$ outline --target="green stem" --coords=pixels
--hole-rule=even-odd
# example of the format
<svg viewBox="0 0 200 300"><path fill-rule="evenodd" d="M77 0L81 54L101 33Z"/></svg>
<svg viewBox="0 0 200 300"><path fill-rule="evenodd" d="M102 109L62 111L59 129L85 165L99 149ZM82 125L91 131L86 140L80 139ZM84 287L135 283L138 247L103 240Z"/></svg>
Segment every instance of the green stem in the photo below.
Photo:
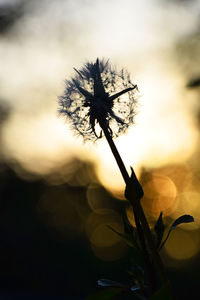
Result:
<svg viewBox="0 0 200 300"><path fill-rule="evenodd" d="M166 272L159 254L158 253L153 240L151 232L142 207L134 189L131 183L131 181L128 173L123 162L119 153L107 128L104 124L100 124L101 127L104 133L108 143L114 156L122 175L126 185L130 188L130 194L132 196L128 199L132 205L135 212L135 215L137 215L141 224L143 232L147 242L157 269L164 284L168 285L169 287L169 281Z"/></svg>

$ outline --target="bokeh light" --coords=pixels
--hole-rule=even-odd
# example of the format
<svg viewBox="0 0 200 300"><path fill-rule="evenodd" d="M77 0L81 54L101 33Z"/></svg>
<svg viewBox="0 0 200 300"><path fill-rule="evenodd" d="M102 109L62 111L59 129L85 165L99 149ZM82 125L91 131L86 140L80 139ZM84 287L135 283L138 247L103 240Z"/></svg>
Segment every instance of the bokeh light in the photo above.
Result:
<svg viewBox="0 0 200 300"><path fill-rule="evenodd" d="M74 151L80 156L82 153L80 144L76 139L56 117L57 95L62 94L62 83L73 71L73 67L78 67L86 60L98 56L108 56L114 64L127 67L141 92L139 111L135 127L130 130L128 135L119 139L117 143L127 165L133 164L136 168L142 165L155 166L174 161L183 161L190 156L196 144L197 133L186 107L182 100L182 93L184 86L184 77L175 64L168 45L191 31L195 26L197 21L193 4L186 10L180 6L178 19L174 17L174 10L173 5L167 5L167 9L162 4L145 1L135 4L128 0L126 6L119 0L114 2L96 1L91 5L86 1L82 6L80 1L73 2L51 1L47 2L32 1L24 7L24 13L10 32L8 38L1 38L1 56L5 58L3 62L0 75L2 96L9 101L13 113L7 121L3 130L3 145L6 158L16 159L27 168L37 172L48 172L57 161L64 159L64 154L71 156ZM104 144L95 148L90 146L91 152L95 153L99 176L103 184L112 189L123 185L119 178L115 162L110 157L109 151ZM182 27L177 31L172 32L171 25L182 21ZM110 17L113 5L115 6L115 17L110 23ZM103 12L104 20L102 24L99 12ZM132 19L132 11L138 12ZM115 172L115 185L112 179ZM118 35L113 34L117 29ZM163 48L166 49L163 56ZM162 21L160 17L162 12Z"/></svg>
<svg viewBox="0 0 200 300"><path fill-rule="evenodd" d="M113 211L113 212L102 214L101 215L93 213L90 214L86 222L86 232L91 243L91 246L96 255L103 260L112 261L121 258L125 253L127 249L127 244L121 239L122 238L110 229L112 228L120 233L124 232L123 231L122 221L120 215Z"/></svg>
<svg viewBox="0 0 200 300"><path fill-rule="evenodd" d="M165 250L167 255L171 257L174 260L186 260L190 259L194 256L199 252L199 245L200 241L199 232L195 232L192 234L188 232L178 228L176 230L172 232L165 246ZM170 262L173 264L174 262L175 261Z"/></svg>
<svg viewBox="0 0 200 300"><path fill-rule="evenodd" d="M88 187L87 192L87 197L88 203L92 211L98 214L104 214L108 213L113 212L112 203L111 199L109 194L99 186L97 185L92 184Z"/></svg>
<svg viewBox="0 0 200 300"><path fill-rule="evenodd" d="M145 195L143 200L142 198L142 203L145 210L150 214L156 218L158 218L161 211L165 215L166 215L172 212L175 208L177 192L176 187L172 180L169 177L155 173L153 173L147 182L143 185L144 193Z"/></svg>
<svg viewBox="0 0 200 300"><path fill-rule="evenodd" d="M0 109L6 103L8 110L7 118L1 119L0 140L1 144L0 159L12 168L24 180L40 178L53 189L65 183L68 187L67 191L63 190L58 193L53 190L41 194L37 206L37 213L41 221L55 238L66 239L70 236L70 232L86 233L95 254L102 260L114 260L123 256L127 248L118 236L108 229L107 225L113 226L116 230L123 231L119 211L126 204L124 200L124 182L105 140L97 143L83 144L81 139L74 135L66 121L57 114L57 97L62 94L65 80L73 74L73 67L79 68L87 60L105 57L118 68L125 67L131 74L132 81L138 85L140 94L137 108L138 112L134 125L129 130L127 134L116 139L116 144L128 170L133 166L143 186L145 195L142 201L145 211L152 222L156 220L162 210L165 220L174 219L185 213L193 215L195 219L194 225L182 225L182 229L174 232L165 249L168 256L178 260L188 259L200 251L200 246L197 234L200 226L199 181L200 177L199 152L199 87L193 89L187 84L190 80L199 76L199 6L198 1L133 1L129 0L93 1L64 1L60 0L40 1L23 1L0 1L0 9L9 6L17 10L20 2L20 14L9 23L0 28L0 54L2 58L0 73ZM129 220L134 224L133 216L131 210L127 209ZM84 194L78 193L79 189L84 189Z"/></svg>

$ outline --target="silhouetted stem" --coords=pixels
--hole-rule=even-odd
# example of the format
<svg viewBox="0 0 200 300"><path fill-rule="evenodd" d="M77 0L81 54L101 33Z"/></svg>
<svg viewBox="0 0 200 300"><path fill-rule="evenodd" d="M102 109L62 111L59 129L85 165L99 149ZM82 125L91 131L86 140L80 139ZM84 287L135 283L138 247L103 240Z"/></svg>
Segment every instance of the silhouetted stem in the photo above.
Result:
<svg viewBox="0 0 200 300"><path fill-rule="evenodd" d="M149 276L148 277L149 281L150 289L152 293L153 294L156 290L156 281L155 270L151 260L149 256L148 250L147 249L145 240L144 235L140 221L135 210L133 210L134 214L135 221L141 246L141 248L143 253L144 261L149 272Z"/></svg>
<svg viewBox="0 0 200 300"><path fill-rule="evenodd" d="M145 237L152 255L155 264L158 272L164 284L166 284L169 288L170 293L172 292L171 291L168 278L166 272L159 254L158 253L154 243L150 229L144 213L143 209L137 196L133 186L132 186L130 178L128 173L123 162L119 153L107 128L104 124L100 123L100 125L104 133L108 143L114 156L122 175L126 185L127 186L129 187L130 197L127 198L130 202L132 206L135 213L136 218L138 217L140 223ZM172 298L174 297L171 294Z"/></svg>

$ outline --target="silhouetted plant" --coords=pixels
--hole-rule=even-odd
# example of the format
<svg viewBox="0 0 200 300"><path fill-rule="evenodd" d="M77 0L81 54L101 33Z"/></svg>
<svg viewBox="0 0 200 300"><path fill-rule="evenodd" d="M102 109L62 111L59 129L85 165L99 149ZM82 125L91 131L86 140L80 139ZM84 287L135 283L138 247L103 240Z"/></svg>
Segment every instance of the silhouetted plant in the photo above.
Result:
<svg viewBox="0 0 200 300"><path fill-rule="evenodd" d="M81 70L74 69L76 73L75 77L70 80L66 80L64 94L59 97L59 112L66 117L71 123L76 132L80 134L84 140L96 140L105 136L118 165L126 185L125 192L125 196L132 206L136 225L136 228L130 225L126 216L122 214L124 223L124 233L121 233L110 227L113 231L126 241L130 247L134 248L142 257L144 262L145 268L140 265L131 265L129 273L135 284L130 286L106 279L99 279L98 285L108 288L97 295L92 296L87 299L110 299L118 294L129 293L136 299L173 299L173 295L169 281L159 253L159 251L163 246L172 230L176 228L177 225L194 221L193 217L188 215L180 216L172 225L164 241L163 236L165 229L161 213L153 229L151 231L142 207L140 201L143 196L143 190L132 168L130 177L112 139L126 131L129 125L133 124L136 111L137 85L133 84L127 71L123 69L119 72L110 66L110 62L98 59L93 63L86 63Z"/></svg>
<svg viewBox="0 0 200 300"><path fill-rule="evenodd" d="M70 80L66 80L66 85L64 95L59 98L60 107L59 112L69 117L73 127L86 140L95 140L102 137L102 133L97 134L97 124L102 125L107 128L112 137L116 137L120 134L126 131L129 125L133 123L135 112L135 105L136 101L135 94L135 90L137 90L137 86L131 83L129 73L123 69L119 72L110 66L109 61L100 61L97 59L96 63L86 63L82 69L76 71L76 76ZM128 93L129 97L123 97L124 93Z"/></svg>

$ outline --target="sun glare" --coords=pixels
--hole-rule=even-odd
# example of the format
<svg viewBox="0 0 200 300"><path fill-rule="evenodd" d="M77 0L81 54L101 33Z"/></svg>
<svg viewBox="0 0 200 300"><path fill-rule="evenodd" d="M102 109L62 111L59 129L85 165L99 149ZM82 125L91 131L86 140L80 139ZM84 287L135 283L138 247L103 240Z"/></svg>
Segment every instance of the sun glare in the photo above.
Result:
<svg viewBox="0 0 200 300"><path fill-rule="evenodd" d="M104 1L100 3L94 2L90 8L86 5L83 9L83 13L75 9L76 5L62 6L65 10L69 9L74 13L69 16L70 23L64 23L64 31L67 24L71 30L61 43L58 37L60 33L60 18L66 19L64 14L55 19L55 24L51 23L55 40L46 37L44 42L43 38L47 22L52 10L52 6L42 15L41 32L33 31L36 19L26 17L18 29L24 43L18 43L18 39L3 40L1 53L7 58L3 64L2 92L4 97L10 99L13 110L3 129L3 153L8 160L16 159L22 166L30 171L38 173L48 173L53 166L57 165L68 157L76 156L89 159L95 162L98 175L102 184L119 195L124 188L124 184L115 162L105 141L101 141L97 146L83 146L81 141L73 137L73 133L69 131L62 119L57 118L55 108L53 117L48 111L42 112L37 116L27 117L26 109L29 113L32 104L34 112L49 105L47 103L57 102L58 82L68 78L73 66L78 67L80 60L106 54L117 67L125 66L133 77L132 81L138 85L141 95L138 101L138 113L134 124L127 134L116 139L116 144L128 170L133 166L138 176L141 167L156 167L175 162L183 162L191 156L195 148L198 134L189 116L186 105L181 97L185 83L183 78L175 68L168 46L169 41L174 39L174 35L167 31L163 34L161 25L165 26L173 11L169 9L169 16L163 12L164 21L163 25L160 18L160 12L163 8L147 1L138 2L133 5L132 1L127 2L129 9L125 7L121 1ZM115 2L115 19L110 23L110 15ZM187 29L185 19L186 15L179 15L180 21L184 19L183 31ZM100 14L104 14L104 21L93 22ZM132 10L140 12L133 19ZM84 43L90 46L80 47L84 36ZM95 25L89 27L88 19ZM162 46L166 51L166 55L163 55ZM148 30L152 30L152 35L148 35ZM76 25L71 21L75 19ZM143 9L148 6L149 10ZM48 91L51 96L50 101Z"/></svg>
<svg viewBox="0 0 200 300"><path fill-rule="evenodd" d="M137 174L139 171L140 167L159 167L171 163L180 163L186 161L192 154L197 144L198 133L193 124L186 107L183 103L181 98L182 82L179 74L173 73L169 73L163 74L158 68L157 72L150 70L146 73L144 72L139 79L140 84L141 96L139 99L139 111L136 120L136 124L131 128L127 134L117 139L116 144L128 169L132 166L136 169ZM124 184L119 171L106 143L103 142L98 145L99 155L101 158L97 166L99 177L104 185L108 188L118 193L123 190Z"/></svg>

